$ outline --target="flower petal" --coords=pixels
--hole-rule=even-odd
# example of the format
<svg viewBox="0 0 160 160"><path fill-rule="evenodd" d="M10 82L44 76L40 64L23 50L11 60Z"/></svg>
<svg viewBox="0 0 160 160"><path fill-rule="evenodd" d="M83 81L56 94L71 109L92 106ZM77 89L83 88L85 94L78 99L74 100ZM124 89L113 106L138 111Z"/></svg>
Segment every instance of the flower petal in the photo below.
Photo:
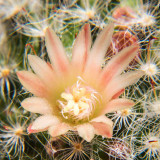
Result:
<svg viewBox="0 0 160 160"><path fill-rule="evenodd" d="M93 126L97 135L100 135L110 138L112 137L113 128L112 130L113 123L110 119L105 116L101 116L99 117L98 117L92 120L91 123Z"/></svg>
<svg viewBox="0 0 160 160"><path fill-rule="evenodd" d="M48 130L50 135L53 137L59 136L66 133L67 131L72 129L73 128L65 123L58 123L60 124L53 125L48 129L50 130Z"/></svg>
<svg viewBox="0 0 160 160"><path fill-rule="evenodd" d="M66 133L68 130L73 130L72 127L65 123L57 123L59 124L52 125L49 129L48 131L49 133L52 137L56 137Z"/></svg>
<svg viewBox="0 0 160 160"><path fill-rule="evenodd" d="M50 106L46 100L41 98L35 97L31 97L29 98L25 98L27 99L23 100L21 104L23 107L24 108L29 111L35 113L45 114L49 114L52 113L52 110Z"/></svg>
<svg viewBox="0 0 160 160"><path fill-rule="evenodd" d="M51 82L53 83L54 77L54 72L53 70L47 63L37 56L32 55L28 55L29 62L31 66L34 71L43 81L47 83L47 84Z"/></svg>
<svg viewBox="0 0 160 160"><path fill-rule="evenodd" d="M50 126L59 124L60 122L58 118L54 116L50 115L46 115L39 117L29 126L28 131L30 133L34 133L43 131L47 130Z"/></svg>
<svg viewBox="0 0 160 160"><path fill-rule="evenodd" d="M117 98L126 91L125 90L124 88L122 89L113 96L112 99L116 99Z"/></svg>
<svg viewBox="0 0 160 160"><path fill-rule="evenodd" d="M94 128L91 124L87 123L77 126L77 130L79 135L80 136L84 139L89 142L94 138L95 133Z"/></svg>
<svg viewBox="0 0 160 160"><path fill-rule="evenodd" d="M143 71L132 71L127 73L126 73L119 76L113 79L112 80L110 83L108 83L107 87L105 89L105 96L107 100L111 99L112 98L123 89L128 86L134 84L132 83L136 83L139 79L141 77L145 74L144 73Z"/></svg>
<svg viewBox="0 0 160 160"><path fill-rule="evenodd" d="M104 114L117 111L117 110L121 110L132 107L132 105L133 107L135 103L132 101L128 99L122 98L117 98L119 99L115 99L110 101L102 112L102 114Z"/></svg>
<svg viewBox="0 0 160 160"><path fill-rule="evenodd" d="M100 82L102 85L103 86L108 83L109 83L110 80L114 77L122 72L128 65L131 61L136 55L138 52L139 46L137 45L133 45L124 49L112 58L105 67L102 72L100 76Z"/></svg>
<svg viewBox="0 0 160 160"><path fill-rule="evenodd" d="M46 96L46 92L47 92L46 88L42 81L34 74L32 72L26 71L18 71L17 74L18 77L23 86L29 91L36 95L37 96L41 97L45 97Z"/></svg>
<svg viewBox="0 0 160 160"><path fill-rule="evenodd" d="M65 73L64 72L68 71L69 66L69 62L65 53L65 51L62 44L60 40L57 36L54 31L48 28L47 27L45 36L46 40L46 45L48 53L49 56L52 63L55 68L55 71L56 69L57 73L61 72Z"/></svg>
<svg viewBox="0 0 160 160"><path fill-rule="evenodd" d="M91 43L91 37L90 28L89 24L85 24L84 26L78 35L74 43L72 56L73 54L72 59L72 65L76 67L76 72L77 70L81 72L84 68L88 55L89 49L90 51Z"/></svg>
<svg viewBox="0 0 160 160"><path fill-rule="evenodd" d="M86 74L90 73L94 71L94 74L100 71L102 63L108 47L109 47L111 39L112 39L113 29L114 31L114 26L112 23L110 24L105 28L103 30L98 36L96 39L96 40L91 50L91 52L87 61L86 68Z"/></svg>

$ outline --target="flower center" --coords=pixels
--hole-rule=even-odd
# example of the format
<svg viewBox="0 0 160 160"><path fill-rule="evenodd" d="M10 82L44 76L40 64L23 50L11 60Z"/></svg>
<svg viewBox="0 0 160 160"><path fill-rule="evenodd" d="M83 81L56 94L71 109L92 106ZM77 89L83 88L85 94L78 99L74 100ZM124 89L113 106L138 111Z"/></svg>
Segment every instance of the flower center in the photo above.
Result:
<svg viewBox="0 0 160 160"><path fill-rule="evenodd" d="M62 100L58 100L59 104L60 109L61 107L61 112L64 118L67 119L71 118L76 120L80 120L86 118L90 118L88 117L92 114L95 107L96 103L98 99L97 98L97 94L98 94L94 89L89 86L81 85L83 84L79 81L77 81L77 83L72 86L68 88L63 92L62 91L61 96Z"/></svg>

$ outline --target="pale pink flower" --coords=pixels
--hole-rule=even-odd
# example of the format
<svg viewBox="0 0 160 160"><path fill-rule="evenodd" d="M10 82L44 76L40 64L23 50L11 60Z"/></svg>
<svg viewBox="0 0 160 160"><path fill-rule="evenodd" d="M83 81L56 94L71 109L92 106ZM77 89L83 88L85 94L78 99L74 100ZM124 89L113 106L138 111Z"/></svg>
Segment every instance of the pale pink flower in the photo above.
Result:
<svg viewBox="0 0 160 160"><path fill-rule="evenodd" d="M45 34L47 51L51 62L51 65L50 65L38 57L31 55L28 56L30 64L35 73L35 74L29 71L19 71L17 74L21 82L26 89L34 94L36 96L25 99L22 103L23 107L30 112L42 114L42 116L38 117L28 128L28 133L33 133L48 130L50 135L54 137L65 133L69 130L78 131L78 134L86 140L91 141L95 134L107 137L112 137L112 121L104 115L107 113L130 107L135 104L129 99L118 98L123 92L125 87L134 83L143 75L143 71L135 71L121 74L138 52L138 45L133 45L124 49L118 54L113 57L103 69L101 67L107 49L110 43L114 28L113 23L109 25L99 34L91 49L91 37L89 24L85 24L76 39L73 46L73 56L70 63L67 58L61 42L54 32L48 28Z"/></svg>

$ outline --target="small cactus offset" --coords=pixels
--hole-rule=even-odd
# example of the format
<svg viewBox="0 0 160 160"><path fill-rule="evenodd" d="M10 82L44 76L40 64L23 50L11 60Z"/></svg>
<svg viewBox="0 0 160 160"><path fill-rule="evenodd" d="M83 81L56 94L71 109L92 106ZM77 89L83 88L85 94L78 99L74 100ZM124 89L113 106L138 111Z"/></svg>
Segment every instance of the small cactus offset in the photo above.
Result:
<svg viewBox="0 0 160 160"><path fill-rule="evenodd" d="M142 160L160 160L160 2L153 0L36 0L1 0L0 5L0 116L0 159L3 160Z"/></svg>

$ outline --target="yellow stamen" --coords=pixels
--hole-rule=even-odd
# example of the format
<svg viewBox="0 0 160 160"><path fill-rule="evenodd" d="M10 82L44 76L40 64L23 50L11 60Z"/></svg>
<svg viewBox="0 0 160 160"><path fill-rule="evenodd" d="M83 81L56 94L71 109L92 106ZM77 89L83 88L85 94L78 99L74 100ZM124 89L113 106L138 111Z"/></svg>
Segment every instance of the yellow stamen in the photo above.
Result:
<svg viewBox="0 0 160 160"><path fill-rule="evenodd" d="M66 100L72 100L73 98L72 94L63 92L61 95L61 97L65 99Z"/></svg>
<svg viewBox="0 0 160 160"><path fill-rule="evenodd" d="M88 109L89 108L89 104L88 104L84 102L81 101L78 103L80 108L83 110L84 109Z"/></svg>
<svg viewBox="0 0 160 160"><path fill-rule="evenodd" d="M65 106L64 111L65 112L67 112L71 109L73 109L75 104L74 101L70 100L69 100L67 105Z"/></svg>
<svg viewBox="0 0 160 160"><path fill-rule="evenodd" d="M78 115L79 113L79 108L78 104L75 104L74 107L74 115Z"/></svg>
<svg viewBox="0 0 160 160"><path fill-rule="evenodd" d="M63 117L68 119L68 117L73 117L77 119L89 118L87 117L91 115L91 114L95 104L96 96L97 92L88 86L81 85L78 80L78 82L70 88L69 87L66 91L61 93L61 98L64 99L59 101L60 105L60 107L62 110Z"/></svg>
<svg viewBox="0 0 160 160"><path fill-rule="evenodd" d="M86 89L85 88L81 88L77 89L75 86L73 89L73 95L74 99L76 102L79 101L80 98L85 95Z"/></svg>

